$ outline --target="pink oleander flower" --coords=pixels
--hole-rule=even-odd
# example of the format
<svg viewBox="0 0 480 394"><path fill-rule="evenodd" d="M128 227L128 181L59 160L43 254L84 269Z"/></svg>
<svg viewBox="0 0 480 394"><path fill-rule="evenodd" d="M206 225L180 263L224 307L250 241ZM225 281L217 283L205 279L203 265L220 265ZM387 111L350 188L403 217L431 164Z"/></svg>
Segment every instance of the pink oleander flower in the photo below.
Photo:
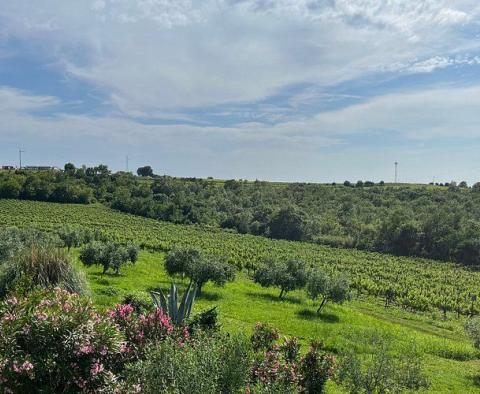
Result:
<svg viewBox="0 0 480 394"><path fill-rule="evenodd" d="M10 321L14 321L16 320L16 316L14 314L10 313L6 313L3 317L2 320L7 322Z"/></svg>
<svg viewBox="0 0 480 394"><path fill-rule="evenodd" d="M96 362L92 364L91 369L90 371L93 376L97 376L99 374L104 371L104 367L103 364Z"/></svg>
<svg viewBox="0 0 480 394"><path fill-rule="evenodd" d="M89 354L93 352L94 351L93 346L92 346L88 344L86 345L84 345L79 348L78 353L83 354Z"/></svg>
<svg viewBox="0 0 480 394"><path fill-rule="evenodd" d="M128 350L128 348L126 344L125 343L121 343L120 347L119 348L119 352L122 353L126 353Z"/></svg>
<svg viewBox="0 0 480 394"><path fill-rule="evenodd" d="M42 312L36 312L34 315L34 317L41 321L43 321L47 320L48 316L48 315Z"/></svg>

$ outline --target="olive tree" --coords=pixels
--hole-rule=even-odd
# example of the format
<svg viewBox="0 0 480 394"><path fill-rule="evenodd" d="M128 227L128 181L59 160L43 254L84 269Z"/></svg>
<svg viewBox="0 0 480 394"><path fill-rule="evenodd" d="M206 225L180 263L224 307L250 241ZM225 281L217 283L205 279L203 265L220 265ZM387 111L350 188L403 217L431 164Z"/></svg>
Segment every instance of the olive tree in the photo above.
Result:
<svg viewBox="0 0 480 394"><path fill-rule="evenodd" d="M305 286L307 278L306 265L304 261L298 260L290 260L286 262L279 262L271 260L266 260L256 271L253 278L255 282L259 284L263 287L275 287L280 288L279 298L282 298L287 292L302 288Z"/></svg>
<svg viewBox="0 0 480 394"><path fill-rule="evenodd" d="M106 243L95 241L84 246L80 252L80 259L85 266L100 265L103 267L103 275L110 269L113 269L117 276L120 272L120 268L129 262L134 263L138 260L138 247L131 245L125 246L110 242Z"/></svg>
<svg viewBox="0 0 480 394"><path fill-rule="evenodd" d="M83 244L85 237L81 229L75 227L69 226L65 226L57 229L57 234L69 251L73 247L77 247Z"/></svg>
<svg viewBox="0 0 480 394"><path fill-rule="evenodd" d="M196 284L198 293L200 293L204 284L210 281L219 286L222 286L228 282L234 280L236 272L236 267L219 257L205 256L195 249L178 249L169 253L165 261L165 269L170 276L180 275L189 278L191 282Z"/></svg>
<svg viewBox="0 0 480 394"><path fill-rule="evenodd" d="M198 293L200 294L204 284L210 281L219 286L224 286L226 283L234 280L236 272L236 267L220 258L214 257L204 257L196 264L190 265L187 275L191 280L192 282L196 284Z"/></svg>
<svg viewBox="0 0 480 394"><path fill-rule="evenodd" d="M190 270L192 266L196 265L200 261L202 256L198 250L194 249L178 249L170 252L167 256L165 262L165 268L168 274L172 277L178 275L185 277Z"/></svg>
<svg viewBox="0 0 480 394"><path fill-rule="evenodd" d="M317 312L319 315L328 301L341 304L351 298L348 279L342 275L332 276L320 270L315 270L310 273L307 283L306 288L308 296L313 300L321 299Z"/></svg>

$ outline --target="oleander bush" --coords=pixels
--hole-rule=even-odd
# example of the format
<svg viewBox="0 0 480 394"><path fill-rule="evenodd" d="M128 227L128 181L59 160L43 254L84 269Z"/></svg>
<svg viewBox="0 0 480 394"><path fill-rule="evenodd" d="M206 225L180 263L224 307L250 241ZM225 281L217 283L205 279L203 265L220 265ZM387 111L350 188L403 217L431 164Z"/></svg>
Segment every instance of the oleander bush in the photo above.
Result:
<svg viewBox="0 0 480 394"><path fill-rule="evenodd" d="M23 393L44 392L112 392L115 387L117 362L123 341L122 333L109 317L98 313L87 299L57 288L53 291L41 289L33 291L25 297L17 298L13 295L0 304L0 386L7 392Z"/></svg>
<svg viewBox="0 0 480 394"><path fill-rule="evenodd" d="M324 392L327 380L333 377L336 371L336 359L325 351L321 342L312 342L309 350L305 355L301 356L298 338L284 338L282 343L278 344L279 334L277 330L264 323L257 323L251 338L252 349L255 353L250 375L250 380L246 392L257 393L297 393L320 394Z"/></svg>

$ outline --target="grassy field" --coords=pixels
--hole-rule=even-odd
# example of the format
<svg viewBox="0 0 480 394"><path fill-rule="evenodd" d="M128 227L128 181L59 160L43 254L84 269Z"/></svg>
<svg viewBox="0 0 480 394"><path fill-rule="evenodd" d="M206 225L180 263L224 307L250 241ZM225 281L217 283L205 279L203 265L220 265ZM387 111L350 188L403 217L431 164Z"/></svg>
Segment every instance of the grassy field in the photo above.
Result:
<svg viewBox="0 0 480 394"><path fill-rule="evenodd" d="M429 392L436 393L471 393L480 392L480 388L475 383L475 376L480 372L480 362L477 358L477 354L463 333L461 322L452 320L446 321L434 319L427 315L414 314L398 309L387 309L371 300L355 300L343 305L327 305L323 316L317 317L315 313L315 305L304 297L303 292L293 292L284 300L278 300L278 290L262 288L247 278L245 274L240 274L236 281L223 288L206 285L202 295L197 301L195 310L199 311L214 306L218 306L221 322L224 329L230 331L250 332L254 324L258 321L268 322L279 328L283 336L298 336L304 345L313 339L321 339L332 352L336 352L343 347L352 345L347 339L350 333L361 333L372 329L376 329L387 332L395 338L399 345L414 340L424 354L426 369L431 385ZM94 301L102 308L107 308L119 301L128 293L134 293L148 299L148 289L156 287L168 288L171 280L165 273L163 267L164 254L158 253L142 252L139 260L136 265L125 268L120 276L102 275L99 267L88 267L87 273L92 289ZM342 393L341 389L331 382L328 393Z"/></svg>

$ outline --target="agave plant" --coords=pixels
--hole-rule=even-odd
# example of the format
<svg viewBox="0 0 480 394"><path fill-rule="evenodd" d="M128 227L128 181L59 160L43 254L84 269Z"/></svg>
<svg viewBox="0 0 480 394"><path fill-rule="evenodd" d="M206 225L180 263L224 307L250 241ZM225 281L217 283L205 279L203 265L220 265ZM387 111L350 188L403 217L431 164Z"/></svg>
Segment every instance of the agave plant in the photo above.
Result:
<svg viewBox="0 0 480 394"><path fill-rule="evenodd" d="M175 325L183 325L185 321L189 318L195 300L197 288L192 284L189 285L179 304L178 302L179 298L178 295L177 286L172 282L170 289L170 293L166 296L160 288L158 291L151 291L150 293L156 307L162 309L171 319Z"/></svg>

